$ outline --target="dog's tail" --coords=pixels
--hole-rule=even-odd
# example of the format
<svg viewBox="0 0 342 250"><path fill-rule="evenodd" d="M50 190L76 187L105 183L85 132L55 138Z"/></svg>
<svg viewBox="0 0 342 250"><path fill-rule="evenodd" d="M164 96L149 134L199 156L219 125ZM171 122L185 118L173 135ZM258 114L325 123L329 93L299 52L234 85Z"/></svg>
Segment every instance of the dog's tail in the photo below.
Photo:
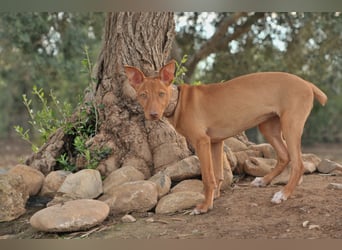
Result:
<svg viewBox="0 0 342 250"><path fill-rule="evenodd" d="M327 98L326 94L317 87L314 84L310 83L315 97L323 107L326 103L328 98Z"/></svg>

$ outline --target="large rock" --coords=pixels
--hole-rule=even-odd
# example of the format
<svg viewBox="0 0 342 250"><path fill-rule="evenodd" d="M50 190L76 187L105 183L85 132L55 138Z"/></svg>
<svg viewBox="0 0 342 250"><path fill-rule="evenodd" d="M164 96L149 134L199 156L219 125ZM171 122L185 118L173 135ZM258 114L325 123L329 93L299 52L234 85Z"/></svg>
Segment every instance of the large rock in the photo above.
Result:
<svg viewBox="0 0 342 250"><path fill-rule="evenodd" d="M342 165L338 163L327 159L323 159L319 164L317 167L317 170L322 173L326 174L334 172L334 173L338 174L342 174Z"/></svg>
<svg viewBox="0 0 342 250"><path fill-rule="evenodd" d="M107 191L104 195L99 198L99 200L106 202L109 206L111 210L111 213L117 214L133 212L145 212L150 210L156 205L158 197L157 185L151 181L146 181L142 180L142 181L127 182L119 186L116 186L112 189Z"/></svg>
<svg viewBox="0 0 342 250"><path fill-rule="evenodd" d="M188 179L190 180L185 180L181 182L176 185L171 189L171 193L181 192L188 191L194 192L203 193L203 188L204 186L202 181L197 179Z"/></svg>
<svg viewBox="0 0 342 250"><path fill-rule="evenodd" d="M318 165L320 164L321 160L317 155L313 154L302 154L302 158L304 166L304 173L307 174L312 173L316 171Z"/></svg>
<svg viewBox="0 0 342 250"><path fill-rule="evenodd" d="M33 196L38 194L42 186L44 179L45 176L39 171L26 165L18 164L9 170L8 173L9 174L22 176L24 184L26 185L28 192L30 196Z"/></svg>
<svg viewBox="0 0 342 250"><path fill-rule="evenodd" d="M131 166L125 166L121 168L114 171L106 177L106 178L103 183L104 194L105 192L106 194L108 190L112 189L116 186L118 186L124 183L129 182L141 180L144 180L144 174L135 168Z"/></svg>
<svg viewBox="0 0 342 250"><path fill-rule="evenodd" d="M269 173L275 166L277 162L277 160L273 159L262 158L258 157L250 157L249 159L245 161L244 168L244 172L252 176L259 177L261 177Z"/></svg>
<svg viewBox="0 0 342 250"><path fill-rule="evenodd" d="M171 178L172 181L181 181L187 179L199 177L201 173L200 169L200 165L198 157L195 155L191 155L193 156L188 157L169 166L162 172L167 175Z"/></svg>
<svg viewBox="0 0 342 250"><path fill-rule="evenodd" d="M58 171L53 171L51 172L45 177L42 188L40 192L40 196L54 197L58 190L61 186L65 180L68 175L72 173L71 172L62 170L56 170Z"/></svg>
<svg viewBox="0 0 342 250"><path fill-rule="evenodd" d="M233 181L233 175L230 163L226 158L223 158L223 180L221 185L221 189L219 190L226 190L230 188L231 188Z"/></svg>
<svg viewBox="0 0 342 250"><path fill-rule="evenodd" d="M241 141L234 137L233 137L226 139L224 142L225 145L227 146L234 152L244 151L248 149L248 146Z"/></svg>
<svg viewBox="0 0 342 250"><path fill-rule="evenodd" d="M183 191L181 192L177 192L169 194L160 199L156 207L155 213L159 214L165 214L172 213L195 207L196 205L204 200L204 195L198 192L187 191Z"/></svg>
<svg viewBox="0 0 342 250"><path fill-rule="evenodd" d="M88 199L81 199L79 200L68 201L64 203L55 205L41 210L35 213L30 219L30 224L36 229L40 231L49 232L69 232L83 230L88 229L99 224L105 220L109 213L109 206L105 203L100 201Z"/></svg>
<svg viewBox="0 0 342 250"><path fill-rule="evenodd" d="M224 155L225 155L227 160L228 160L231 170L232 171L234 171L237 166L237 159L234 153L233 152L228 146L224 145L223 149L224 151Z"/></svg>
<svg viewBox="0 0 342 250"><path fill-rule="evenodd" d="M276 159L277 159L277 155L274 149L271 144L265 143L260 143L262 144L258 144L249 146L249 150L250 149L262 152L261 153L263 158Z"/></svg>
<svg viewBox="0 0 342 250"><path fill-rule="evenodd" d="M161 142L160 145L153 149L153 161L156 173L164 169L164 167L181 159L186 157L185 153L179 145L179 142L173 142L165 143ZM159 135L156 132L155 135Z"/></svg>
<svg viewBox="0 0 342 250"><path fill-rule="evenodd" d="M234 169L234 173L237 174L244 174L244 167L247 160L249 160L250 157L262 157L262 153L261 152L256 150L248 149L248 150L236 152L233 154L236 156L237 162L236 168Z"/></svg>
<svg viewBox="0 0 342 250"><path fill-rule="evenodd" d="M28 190L21 175L5 174L0 174L0 222L5 221L10 221L15 219L26 212L25 206L26 202L29 197Z"/></svg>
<svg viewBox="0 0 342 250"><path fill-rule="evenodd" d="M165 174L164 175L161 171L150 178L149 181L151 181L155 183L157 187L158 195L158 199L159 199L165 195L170 191L171 185L172 184L171 181L170 177Z"/></svg>
<svg viewBox="0 0 342 250"><path fill-rule="evenodd" d="M88 169L84 169L76 173L68 175L61 186L58 191L60 193L67 194L76 198L92 199L97 197L103 193L102 181L100 174L98 170Z"/></svg>

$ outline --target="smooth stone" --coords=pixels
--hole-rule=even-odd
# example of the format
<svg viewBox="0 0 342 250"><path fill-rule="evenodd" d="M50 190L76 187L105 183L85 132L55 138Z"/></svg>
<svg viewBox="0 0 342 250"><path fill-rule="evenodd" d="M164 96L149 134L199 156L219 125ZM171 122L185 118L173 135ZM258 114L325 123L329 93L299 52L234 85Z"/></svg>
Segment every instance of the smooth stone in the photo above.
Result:
<svg viewBox="0 0 342 250"><path fill-rule="evenodd" d="M48 207L37 212L30 218L30 222L31 226L40 231L49 232L67 232L78 231L88 229L97 225L103 222L107 217L109 213L109 206L105 203L100 201L89 199L82 199L78 200L74 200Z"/></svg>

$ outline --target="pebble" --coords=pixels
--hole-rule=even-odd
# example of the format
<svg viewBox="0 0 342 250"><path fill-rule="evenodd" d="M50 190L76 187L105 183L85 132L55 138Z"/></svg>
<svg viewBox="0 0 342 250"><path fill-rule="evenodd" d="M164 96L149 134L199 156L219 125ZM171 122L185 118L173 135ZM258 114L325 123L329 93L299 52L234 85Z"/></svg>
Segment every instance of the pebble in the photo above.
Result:
<svg viewBox="0 0 342 250"><path fill-rule="evenodd" d="M129 223L136 222L136 218L131 215L127 214L125 215L121 218L121 221L124 223Z"/></svg>
<svg viewBox="0 0 342 250"><path fill-rule="evenodd" d="M302 225L304 228L308 226L309 222L310 221L304 221L302 224Z"/></svg>
<svg viewBox="0 0 342 250"><path fill-rule="evenodd" d="M342 184L340 183L331 183L329 184L328 185L328 189L333 189L342 190Z"/></svg>

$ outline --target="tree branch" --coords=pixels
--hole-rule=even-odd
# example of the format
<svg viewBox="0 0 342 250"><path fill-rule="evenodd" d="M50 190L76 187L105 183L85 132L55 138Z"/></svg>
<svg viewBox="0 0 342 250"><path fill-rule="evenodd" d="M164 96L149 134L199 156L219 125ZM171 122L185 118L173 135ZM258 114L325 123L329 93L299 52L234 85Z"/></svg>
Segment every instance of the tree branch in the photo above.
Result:
<svg viewBox="0 0 342 250"><path fill-rule="evenodd" d="M222 50L226 49L229 42L236 39L245 33L249 31L251 27L256 21L264 16L264 12L258 12L248 18L247 21L240 26L237 25L234 33L230 35L227 35L227 29L238 21L241 17L245 17L249 14L245 12L237 12L233 16L229 16L223 19L216 30L214 34L208 41L203 44L199 50L195 54L190 57L185 66L187 67L187 77L186 81L188 81L194 72L195 68L199 61L207 57L212 53Z"/></svg>

